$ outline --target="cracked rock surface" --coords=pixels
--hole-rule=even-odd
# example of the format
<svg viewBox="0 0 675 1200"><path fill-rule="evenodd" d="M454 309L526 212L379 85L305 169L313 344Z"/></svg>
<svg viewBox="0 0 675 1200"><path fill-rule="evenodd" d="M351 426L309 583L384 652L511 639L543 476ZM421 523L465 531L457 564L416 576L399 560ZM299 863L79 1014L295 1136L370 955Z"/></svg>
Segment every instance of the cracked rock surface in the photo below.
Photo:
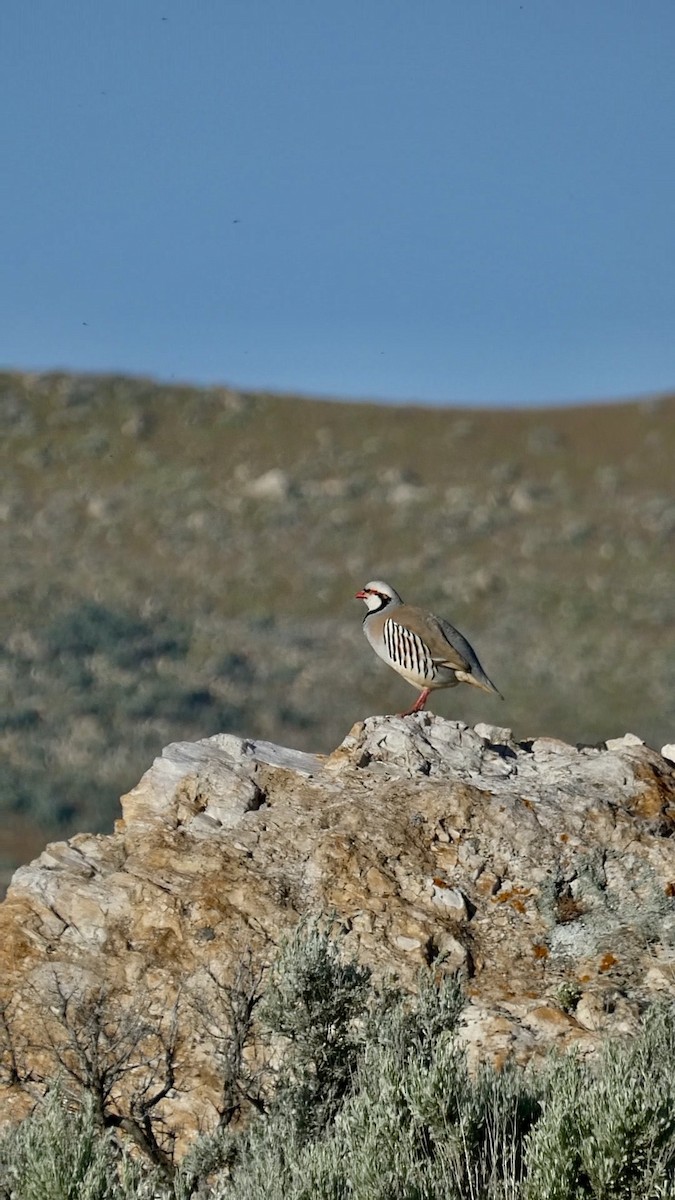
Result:
<svg viewBox="0 0 675 1200"><path fill-rule="evenodd" d="M162 1101L164 1119L184 1139L213 1124L218 1085L211 1064L217 1051L208 1027L198 1020L200 991L215 977L227 984L245 959L264 966L283 934L304 914L334 911L347 930L347 945L379 973L393 974L408 986L423 963L462 973L469 998L462 1029L472 1058L528 1060L554 1044L592 1050L605 1032L631 1030L643 1004L659 994L675 992L675 765L629 734L597 747L575 747L547 737L516 743L508 729L449 721L421 712L412 717L373 717L355 726L331 756L323 757L227 735L168 746L122 803L123 815L111 836L82 835L48 846L37 860L17 871L0 911L0 987L26 1054L44 1063L48 1046L25 1050L55 981L69 994L104 987L121 1011L169 1012L179 996L179 1055L174 1084ZM20 1117L32 1101L26 1086L9 1080L0 1085L0 1105L8 1118Z"/></svg>

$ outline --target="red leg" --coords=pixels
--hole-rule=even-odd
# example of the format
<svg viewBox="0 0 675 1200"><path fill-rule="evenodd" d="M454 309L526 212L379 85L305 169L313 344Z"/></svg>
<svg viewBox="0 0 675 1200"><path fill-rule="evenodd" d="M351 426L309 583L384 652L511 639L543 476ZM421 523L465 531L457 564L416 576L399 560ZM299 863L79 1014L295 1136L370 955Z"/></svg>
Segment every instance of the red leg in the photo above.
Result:
<svg viewBox="0 0 675 1200"><path fill-rule="evenodd" d="M397 715L402 716L406 716L424 709L427 699L431 692L430 688L425 687L421 692L414 704L409 709Z"/></svg>

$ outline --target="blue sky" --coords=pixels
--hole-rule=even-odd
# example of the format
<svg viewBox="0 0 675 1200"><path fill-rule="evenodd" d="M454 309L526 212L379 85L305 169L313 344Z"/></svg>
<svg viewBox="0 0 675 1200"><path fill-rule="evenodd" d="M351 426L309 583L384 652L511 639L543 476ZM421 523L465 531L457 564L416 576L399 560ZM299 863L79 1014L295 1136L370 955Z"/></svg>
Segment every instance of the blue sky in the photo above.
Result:
<svg viewBox="0 0 675 1200"><path fill-rule="evenodd" d="M3 0L0 9L0 242L0 362L5 366L129 371L159 377L341 396L456 403L515 405L624 396L675 388L675 2L669 0L137 0Z"/></svg>

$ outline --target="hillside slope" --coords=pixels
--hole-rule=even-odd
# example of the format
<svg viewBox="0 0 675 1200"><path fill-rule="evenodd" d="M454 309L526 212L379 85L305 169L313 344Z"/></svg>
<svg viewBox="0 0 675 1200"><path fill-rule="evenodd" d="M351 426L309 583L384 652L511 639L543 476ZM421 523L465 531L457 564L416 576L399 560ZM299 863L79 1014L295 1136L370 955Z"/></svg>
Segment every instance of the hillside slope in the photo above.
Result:
<svg viewBox="0 0 675 1200"><path fill-rule="evenodd" d="M48 831L109 828L121 794L165 742L230 730L326 752L358 717L400 709L414 698L407 685L376 660L361 635L362 607L351 597L372 576L388 578L406 597L444 614L469 637L507 701L459 690L435 696L431 707L448 717L508 723L522 737L534 731L592 743L627 728L658 748L674 737L675 649L672 590L675 538L675 398L555 411L492 412L404 409L161 385L127 378L5 374L0 379L3 420L3 608L7 636L1 666L7 699L0 713L3 808L13 814L13 845L4 849L5 860L24 857L35 821L40 842Z"/></svg>

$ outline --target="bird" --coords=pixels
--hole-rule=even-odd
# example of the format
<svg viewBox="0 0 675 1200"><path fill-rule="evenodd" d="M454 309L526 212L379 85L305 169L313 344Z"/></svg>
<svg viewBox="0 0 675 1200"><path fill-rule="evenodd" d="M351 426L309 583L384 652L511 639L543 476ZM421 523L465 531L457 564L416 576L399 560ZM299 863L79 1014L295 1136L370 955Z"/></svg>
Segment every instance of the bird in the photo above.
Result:
<svg viewBox="0 0 675 1200"><path fill-rule="evenodd" d="M423 710L432 690L456 686L460 683L467 683L489 693L503 697L484 671L473 649L463 635L444 619L422 609L405 603L393 587L382 580L369 581L354 597L364 601L368 610L363 622L364 633L375 653L421 692L413 706L398 715L405 716Z"/></svg>

